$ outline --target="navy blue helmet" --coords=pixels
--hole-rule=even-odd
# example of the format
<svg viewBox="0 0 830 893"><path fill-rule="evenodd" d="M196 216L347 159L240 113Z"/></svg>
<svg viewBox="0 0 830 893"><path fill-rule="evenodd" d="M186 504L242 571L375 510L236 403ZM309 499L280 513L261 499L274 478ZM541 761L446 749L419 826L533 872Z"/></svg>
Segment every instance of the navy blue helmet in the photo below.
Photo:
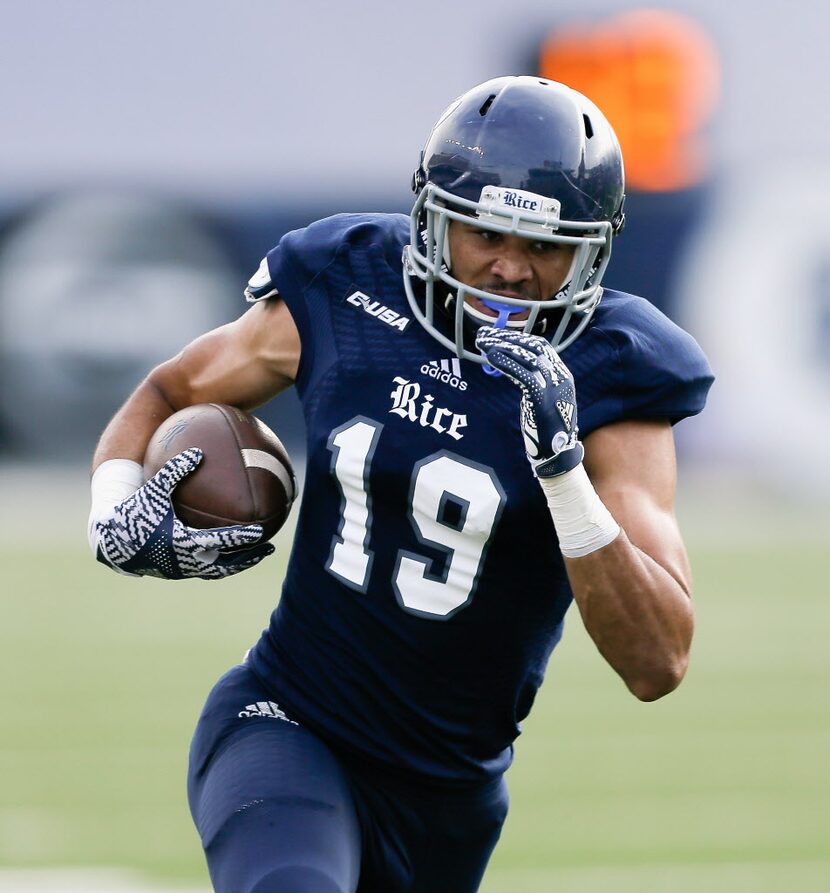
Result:
<svg viewBox="0 0 830 893"><path fill-rule="evenodd" d="M623 228L624 177L623 162L618 140L605 116L585 96L562 84L534 77L500 77L474 87L453 102L441 116L430 134L412 181L417 198L411 214L410 243L404 250L404 283L413 313L430 333L459 356L483 363L481 355L465 347L465 332L494 318L472 308L464 296L476 296L499 315L499 324L545 335L557 349L564 349L583 330L602 295L600 284L610 257L612 237ZM454 278L446 229L452 219L493 231L576 247L571 268L557 292L544 301L502 296L472 287ZM453 322L450 338L436 326L436 312L447 311ZM412 277L425 283L419 288Z"/></svg>

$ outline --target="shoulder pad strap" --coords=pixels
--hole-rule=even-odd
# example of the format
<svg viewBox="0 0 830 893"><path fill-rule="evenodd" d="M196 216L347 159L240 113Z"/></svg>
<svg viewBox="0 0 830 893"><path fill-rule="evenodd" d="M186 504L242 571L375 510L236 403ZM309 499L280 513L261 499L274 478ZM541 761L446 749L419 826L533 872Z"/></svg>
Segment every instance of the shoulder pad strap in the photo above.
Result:
<svg viewBox="0 0 830 893"><path fill-rule="evenodd" d="M263 258L257 271L250 279L247 286L244 291L244 296L247 302L254 303L269 298L274 297L278 295L278 291L271 279L270 272L268 267L267 258Z"/></svg>

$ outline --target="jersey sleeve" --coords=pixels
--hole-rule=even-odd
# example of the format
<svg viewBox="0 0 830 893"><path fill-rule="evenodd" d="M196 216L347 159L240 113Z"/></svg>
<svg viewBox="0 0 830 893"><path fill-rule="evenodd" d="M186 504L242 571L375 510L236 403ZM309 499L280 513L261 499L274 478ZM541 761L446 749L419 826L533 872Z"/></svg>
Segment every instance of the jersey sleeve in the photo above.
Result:
<svg viewBox="0 0 830 893"><path fill-rule="evenodd" d="M297 383L302 388L311 367L316 348L316 339L330 313L328 292L324 289L311 289L312 283L337 260L339 252L347 247L356 225L354 215L343 214L317 221L306 227L286 233L262 261L258 270L249 281L244 293L246 300L251 303L278 296L286 303L299 333L302 347Z"/></svg>
<svg viewBox="0 0 830 893"><path fill-rule="evenodd" d="M604 342L609 362L603 364L601 369L595 369L585 393L586 400L579 410L580 431L583 436L602 426L627 419L668 419L672 424L702 411L714 377L706 357L695 339L644 299L634 299L611 311L606 320L593 334L595 340ZM577 394L583 395L578 385Z"/></svg>

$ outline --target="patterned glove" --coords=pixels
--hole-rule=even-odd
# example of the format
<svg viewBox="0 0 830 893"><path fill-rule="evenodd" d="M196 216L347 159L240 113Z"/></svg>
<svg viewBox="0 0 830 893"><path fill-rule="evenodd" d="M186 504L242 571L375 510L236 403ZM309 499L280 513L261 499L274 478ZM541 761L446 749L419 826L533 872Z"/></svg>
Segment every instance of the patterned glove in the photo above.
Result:
<svg viewBox="0 0 830 893"><path fill-rule="evenodd" d="M476 346L486 357L489 364L499 370L521 389L520 421L529 461L538 477L551 477L560 475L578 466L583 459L584 449L578 438L576 399L572 375L550 344L542 337L509 330L483 326L477 331Z"/></svg>
<svg viewBox="0 0 830 893"><path fill-rule="evenodd" d="M202 450L190 448L173 457L146 483L115 507L113 515L109 519L95 522L94 532L97 559L120 573L132 576L152 576L170 579L193 577L216 579L228 576L252 567L275 550L271 544L258 542L262 536L262 528L255 524L199 530L186 526L175 516L171 498L172 491L183 478L194 470L202 460Z"/></svg>

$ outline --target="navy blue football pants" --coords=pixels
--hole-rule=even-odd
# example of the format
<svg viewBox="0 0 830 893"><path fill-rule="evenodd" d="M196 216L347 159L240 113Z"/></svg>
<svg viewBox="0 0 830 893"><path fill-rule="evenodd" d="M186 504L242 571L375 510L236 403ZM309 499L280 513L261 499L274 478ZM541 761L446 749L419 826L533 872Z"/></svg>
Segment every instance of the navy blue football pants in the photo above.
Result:
<svg viewBox="0 0 830 893"><path fill-rule="evenodd" d="M188 792L191 811L203 844L216 893L447 893L473 893L477 890L507 812L507 791L502 777L476 788L448 789L413 782L337 755L318 737L285 715L270 699L252 672L244 664L225 673L208 697L191 745Z"/></svg>

